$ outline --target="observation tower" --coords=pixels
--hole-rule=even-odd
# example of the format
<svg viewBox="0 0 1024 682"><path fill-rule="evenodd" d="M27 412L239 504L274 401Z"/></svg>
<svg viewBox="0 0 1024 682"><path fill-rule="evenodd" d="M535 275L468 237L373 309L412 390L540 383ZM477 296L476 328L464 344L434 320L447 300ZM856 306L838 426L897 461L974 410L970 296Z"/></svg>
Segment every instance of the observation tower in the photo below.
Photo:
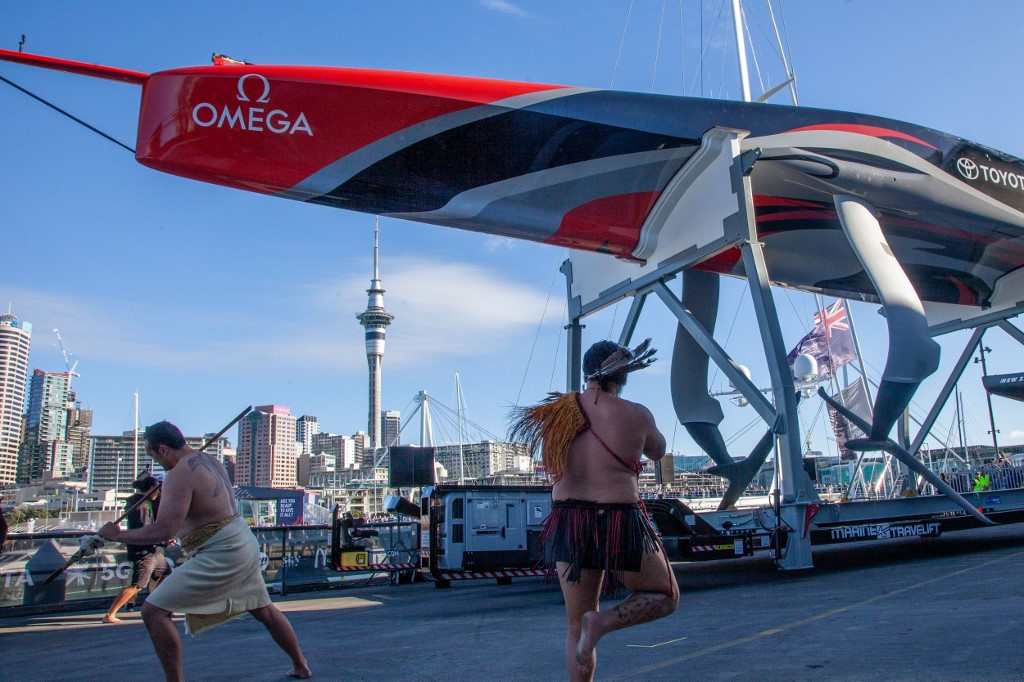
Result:
<svg viewBox="0 0 1024 682"><path fill-rule="evenodd" d="M385 335L387 327L395 317L384 309L383 290L379 276L379 220L375 223L374 242L374 268L371 286L368 290L368 304L366 310L358 314L357 318L365 330L365 343L369 372L369 407L367 432L374 450L382 447L381 428L381 369L385 346Z"/></svg>

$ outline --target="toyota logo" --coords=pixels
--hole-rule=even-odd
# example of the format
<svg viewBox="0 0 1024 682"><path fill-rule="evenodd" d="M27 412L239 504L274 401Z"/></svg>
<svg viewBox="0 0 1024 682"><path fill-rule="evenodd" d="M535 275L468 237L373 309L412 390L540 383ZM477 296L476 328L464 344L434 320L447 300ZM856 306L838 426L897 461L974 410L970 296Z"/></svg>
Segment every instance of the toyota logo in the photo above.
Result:
<svg viewBox="0 0 1024 682"><path fill-rule="evenodd" d="M962 176L969 180L974 180L978 178L979 174L979 169L976 163L968 158L962 157L957 160L957 168Z"/></svg>

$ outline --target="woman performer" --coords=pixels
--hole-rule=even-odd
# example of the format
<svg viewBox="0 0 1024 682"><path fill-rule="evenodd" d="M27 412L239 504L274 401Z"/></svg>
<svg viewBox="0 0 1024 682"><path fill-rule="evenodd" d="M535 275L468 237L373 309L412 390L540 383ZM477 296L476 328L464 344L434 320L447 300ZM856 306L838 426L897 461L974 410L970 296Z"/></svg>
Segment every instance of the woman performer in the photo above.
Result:
<svg viewBox="0 0 1024 682"><path fill-rule="evenodd" d="M646 367L654 361L649 339L632 351L608 340L594 344L583 357L586 391L555 394L539 405L515 410L511 432L512 439L526 440L534 451L542 441L543 464L554 480L552 510L546 520L542 539L545 562L556 565L568 617L566 658L571 681L592 681L596 665L596 644L605 633L668 616L678 607L679 590L666 554L640 500L638 478L643 454L656 461L665 455L666 443L647 407L619 398L628 373ZM621 582L632 594L608 611L598 610L602 584L609 593Z"/></svg>

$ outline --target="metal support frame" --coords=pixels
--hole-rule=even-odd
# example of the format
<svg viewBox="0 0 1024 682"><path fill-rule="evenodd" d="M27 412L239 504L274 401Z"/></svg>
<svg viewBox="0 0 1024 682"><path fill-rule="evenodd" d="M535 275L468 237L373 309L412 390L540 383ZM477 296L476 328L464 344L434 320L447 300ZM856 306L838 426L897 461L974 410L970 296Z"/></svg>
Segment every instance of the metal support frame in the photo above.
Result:
<svg viewBox="0 0 1024 682"><path fill-rule="evenodd" d="M912 455L916 456L961 377L966 369L986 330L992 327L998 327L1024 346L1024 333L1005 318L991 319L973 328L972 334L951 371L943 387L937 396L927 415L921 423L917 435L906 449ZM1007 311L1007 315L1016 315L1019 311ZM918 481L918 490L923 485L923 481Z"/></svg>
<svg viewBox="0 0 1024 682"><path fill-rule="evenodd" d="M790 532L786 547L775 560L784 569L812 568L807 509L808 504L819 500L803 468L796 391L788 363L761 244L757 237L749 172L759 154L758 150L741 154L739 142L747 132L713 128L703 138L701 151L680 172L680 181L673 196L674 206L661 207L666 213L651 211L662 216L679 211L679 219L702 221L702 241L689 244L671 243L672 249L654 249L647 266L640 266L618 281L611 279L596 286L591 281L576 294L575 279L585 271L574 272L572 259L566 261L560 270L566 275L569 309L567 368L567 391L581 386L582 317L630 296L634 299L620 336L620 342L629 342L647 296L654 292L715 363L724 372L774 432L781 473L780 518ZM775 399L775 406L738 369L730 357L665 284L682 271L725 249L740 247L770 371ZM680 209L699 199L708 183L717 183L720 198L723 183L731 187L731 200L715 203L711 211L699 217L688 216ZM611 258L595 261L591 253L574 257L584 267L618 272ZM712 222L718 226L716 235L706 229Z"/></svg>
<svg viewBox="0 0 1024 682"><path fill-rule="evenodd" d="M641 312L649 292L643 292L638 292L634 297L620 333L618 341L620 345L627 346L629 345Z"/></svg>

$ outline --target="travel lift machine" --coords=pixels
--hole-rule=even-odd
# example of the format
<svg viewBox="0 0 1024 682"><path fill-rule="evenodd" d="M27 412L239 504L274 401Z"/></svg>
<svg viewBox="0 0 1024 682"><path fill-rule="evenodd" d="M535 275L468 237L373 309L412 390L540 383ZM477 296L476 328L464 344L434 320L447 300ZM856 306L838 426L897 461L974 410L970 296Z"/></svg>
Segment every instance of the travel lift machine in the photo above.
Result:
<svg viewBox="0 0 1024 682"><path fill-rule="evenodd" d="M899 420L897 441L889 440L887 431L860 445L863 450L883 450L898 459L908 495L894 499L833 503L819 498L803 466L797 408L798 396L789 365L754 216L750 174L762 151L742 146L747 131L718 127L706 131L700 147L674 177L651 212L643 232L656 242L643 264L619 260L605 254L576 251L563 264L569 302L567 391L581 386L582 319L600 309L631 297L632 302L617 341L628 346L645 302L652 292L673 314L686 334L676 340L676 355L689 341L710 357L769 427L764 446L740 482L731 476L737 497L750 481L774 443L778 486L768 507L695 512L678 499L650 500L647 507L672 560L727 559L767 550L781 570L812 569L812 545L879 539L938 536L943 532L1024 521L1024 488L959 494L914 458L988 327L999 327L1024 345L1024 333L1006 321L1024 310L1022 302L996 303L974 318L956 317L929 329L919 297L887 244L872 206L858 196L833 196L842 231L878 293L890 328L889 361L881 381L896 376L907 385L895 384L900 413L916 386L937 367L938 349L931 336L969 328L975 330L912 443L904 420ZM441 587L453 579L494 577L503 582L517 575L535 575L539 553L535 541L540 525L528 513L538 488L496 489L440 486L424 490L421 513L430 517L430 570ZM709 330L718 311L687 295L686 286L704 286L712 275L689 269L734 247L740 251L770 375L774 404L741 372ZM516 530L516 547L469 548L477 532L467 515L475 500L523 518ZM707 397L706 364L691 354L673 361L694 365L706 376L693 378L703 396L683 395L674 387L673 396L680 419L701 409L692 405ZM818 389L819 395L870 436L873 426ZM495 519L494 527L482 525L490 543L509 535L510 526ZM683 274L683 298L669 289L668 282ZM943 495L915 496L926 481ZM660 228L685 222L686 230Z"/></svg>

